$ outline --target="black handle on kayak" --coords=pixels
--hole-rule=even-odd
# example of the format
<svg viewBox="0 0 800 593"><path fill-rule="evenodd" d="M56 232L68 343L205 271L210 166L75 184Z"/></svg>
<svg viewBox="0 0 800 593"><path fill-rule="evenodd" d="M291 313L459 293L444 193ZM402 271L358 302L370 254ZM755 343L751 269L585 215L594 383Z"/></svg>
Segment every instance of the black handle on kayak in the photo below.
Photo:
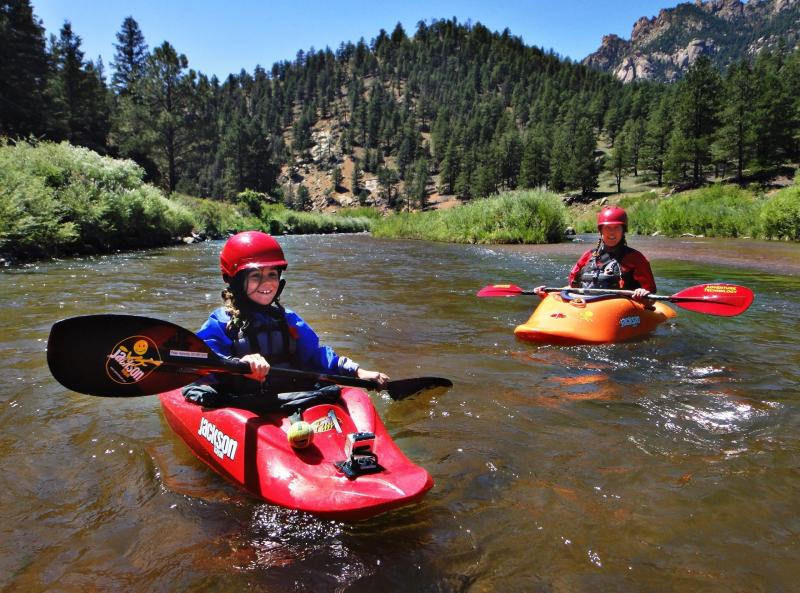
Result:
<svg viewBox="0 0 800 593"><path fill-rule="evenodd" d="M187 385L210 373L249 374L251 365L240 360L220 357L196 334L170 322L146 317L115 314L100 314L69 318L53 324L48 341L47 359L52 375L64 386L79 393L110 397L130 397L157 394ZM315 380L375 390L384 388L394 400L403 399L425 389L453 386L450 380L438 377L423 377L391 381L382 388L374 381L351 377L272 367L269 372L274 376Z"/></svg>

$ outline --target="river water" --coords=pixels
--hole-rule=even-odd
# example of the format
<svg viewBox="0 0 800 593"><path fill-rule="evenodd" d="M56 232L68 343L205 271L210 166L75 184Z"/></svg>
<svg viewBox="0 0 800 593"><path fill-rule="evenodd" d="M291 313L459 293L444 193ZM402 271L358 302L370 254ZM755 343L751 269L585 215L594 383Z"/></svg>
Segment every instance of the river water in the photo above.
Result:
<svg viewBox="0 0 800 593"><path fill-rule="evenodd" d="M158 317L195 329L219 302L218 243L43 263L0 272L0 331L5 369L0 381L0 592L9 593L116 591L137 592L347 591L594 592L768 592L796 590L800 579L800 347L797 311L800 304L800 245L694 239L633 238L630 243L650 256L662 295L696 284L724 281L750 286L758 295L751 309L739 317L721 318L680 310L676 320L640 342L594 347L535 346L515 341L511 330L529 315L535 298L477 299L474 292L488 283L561 285L571 264L593 239L553 246L486 247L377 240L367 235L287 237L281 240L290 262L284 303L298 311L336 351L397 378L436 374L454 380L447 393L424 394L398 402L373 396L387 428L409 457L428 469L437 483L420 504L351 525L270 506L251 498L198 462L165 423L157 398L99 399L67 391L50 378L44 348L53 322L79 314L120 312Z"/></svg>

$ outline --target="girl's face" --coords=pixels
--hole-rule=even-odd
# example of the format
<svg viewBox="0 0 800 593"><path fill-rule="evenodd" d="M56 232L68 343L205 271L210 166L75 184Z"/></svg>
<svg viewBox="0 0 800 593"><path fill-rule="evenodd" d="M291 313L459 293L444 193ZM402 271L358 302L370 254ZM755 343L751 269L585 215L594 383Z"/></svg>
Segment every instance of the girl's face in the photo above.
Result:
<svg viewBox="0 0 800 593"><path fill-rule="evenodd" d="M254 302L259 305L265 306L271 304L275 297L280 283L281 271L275 267L263 267L249 270L245 276L244 287L246 295Z"/></svg>
<svg viewBox="0 0 800 593"><path fill-rule="evenodd" d="M624 235L623 226L622 224L606 224L600 227L600 232L603 243L609 248L613 248L620 243L621 240Z"/></svg>

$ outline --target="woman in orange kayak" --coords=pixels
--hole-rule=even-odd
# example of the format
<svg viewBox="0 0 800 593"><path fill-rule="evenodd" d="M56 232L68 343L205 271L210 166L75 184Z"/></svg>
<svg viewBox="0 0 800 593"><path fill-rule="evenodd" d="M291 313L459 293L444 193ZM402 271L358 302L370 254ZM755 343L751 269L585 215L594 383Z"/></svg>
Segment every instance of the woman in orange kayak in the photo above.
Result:
<svg viewBox="0 0 800 593"><path fill-rule="evenodd" d="M656 292L656 283L649 263L643 254L627 245L625 238L627 227L627 213L621 207L604 207L598 215L597 225L600 236L596 248L586 251L577 262L569 274L569 288L599 288L633 290L633 300L644 301L650 293ZM543 285L533 289L543 299L546 295Z"/></svg>

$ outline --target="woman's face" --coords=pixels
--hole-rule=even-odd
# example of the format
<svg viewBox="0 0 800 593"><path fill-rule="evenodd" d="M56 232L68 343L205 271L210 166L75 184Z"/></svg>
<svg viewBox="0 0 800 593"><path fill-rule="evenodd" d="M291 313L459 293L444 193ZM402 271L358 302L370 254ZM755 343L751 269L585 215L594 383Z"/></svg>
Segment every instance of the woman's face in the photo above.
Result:
<svg viewBox="0 0 800 593"><path fill-rule="evenodd" d="M600 227L600 232L603 243L608 247L612 248L619 244L624 235L623 226L622 224L606 224Z"/></svg>
<svg viewBox="0 0 800 593"><path fill-rule="evenodd" d="M271 304L275 297L279 286L281 273L279 269L275 267L262 267L249 270L245 276L244 287L246 295L254 302L259 305L265 306Z"/></svg>

